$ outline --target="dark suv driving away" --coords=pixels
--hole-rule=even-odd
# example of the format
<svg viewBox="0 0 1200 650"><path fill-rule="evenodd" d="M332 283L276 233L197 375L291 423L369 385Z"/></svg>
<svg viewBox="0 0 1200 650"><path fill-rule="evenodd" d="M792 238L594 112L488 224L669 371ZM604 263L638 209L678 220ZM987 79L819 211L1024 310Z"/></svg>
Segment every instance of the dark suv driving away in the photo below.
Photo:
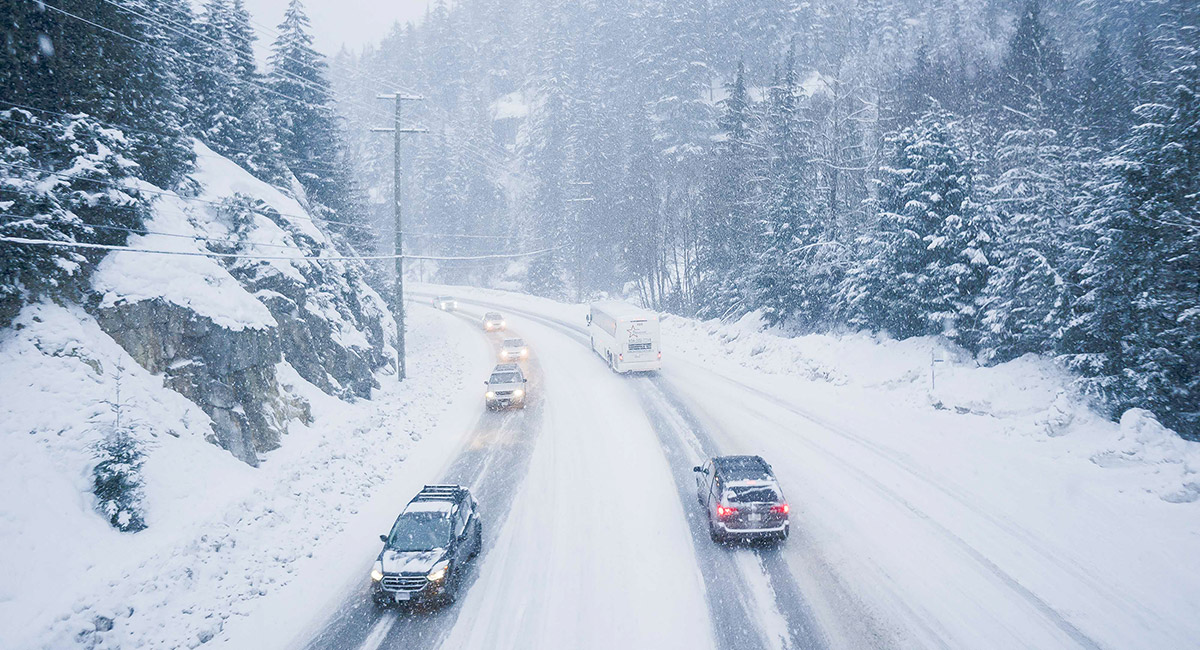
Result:
<svg viewBox="0 0 1200 650"><path fill-rule="evenodd" d="M768 463L759 456L725 456L714 458L693 469L697 477L697 500L705 507L710 534L714 541L769 538L786 539L789 533L789 506Z"/></svg>
<svg viewBox="0 0 1200 650"><path fill-rule="evenodd" d="M447 604L455 599L467 564L478 554L481 548L481 523L476 503L467 488L455 485L426 485L408 504L387 535L380 535L384 545L371 571L372 598L377 606L387 606L399 603L432 602Z"/></svg>

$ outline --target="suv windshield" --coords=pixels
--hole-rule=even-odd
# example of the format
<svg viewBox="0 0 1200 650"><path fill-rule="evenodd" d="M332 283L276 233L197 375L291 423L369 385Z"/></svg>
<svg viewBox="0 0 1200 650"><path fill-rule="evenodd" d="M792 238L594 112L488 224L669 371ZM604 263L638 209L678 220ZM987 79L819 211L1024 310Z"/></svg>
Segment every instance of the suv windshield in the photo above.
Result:
<svg viewBox="0 0 1200 650"><path fill-rule="evenodd" d="M501 316L499 313L491 312L485 315L485 320L501 320Z"/></svg>
<svg viewBox="0 0 1200 650"><path fill-rule="evenodd" d="M494 384L501 384L520 383L520 374L512 372L508 372L506 373L497 373L492 375L489 380L489 383Z"/></svg>
<svg viewBox="0 0 1200 650"><path fill-rule="evenodd" d="M449 542L451 529L451 519L443 512L414 512L401 515L390 533L387 545L391 549L399 551L426 551L438 548L445 548Z"/></svg>
<svg viewBox="0 0 1200 650"><path fill-rule="evenodd" d="M751 485L749 486L731 486L726 489L725 494L727 501L733 503L751 503L776 502L780 500L773 486L767 485Z"/></svg>

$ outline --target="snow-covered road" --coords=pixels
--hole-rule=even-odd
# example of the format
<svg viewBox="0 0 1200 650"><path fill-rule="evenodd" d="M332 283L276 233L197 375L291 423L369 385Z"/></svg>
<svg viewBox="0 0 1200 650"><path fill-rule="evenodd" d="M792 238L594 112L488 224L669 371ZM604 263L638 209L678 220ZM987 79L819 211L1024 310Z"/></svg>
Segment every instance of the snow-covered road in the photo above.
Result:
<svg viewBox="0 0 1200 650"><path fill-rule="evenodd" d="M544 305L524 297L456 289L462 317L476 321L485 309L500 309L535 353L529 364L532 403L525 412L485 413L441 479L471 485L485 508L485 550L457 604L441 611L377 612L364 589L350 596L309 644L313 648L743 648L910 647L1035 648L1188 647L1191 625L1132 597L1124 583L1056 544L1053 536L992 503L978 488L930 471L926 461L842 422L835 406L815 407L770 376L675 357L655 376L615 376L590 352L578 307ZM707 455L759 453L772 463L793 506L791 539L779 546L728 547L711 543L695 498L691 468Z"/></svg>

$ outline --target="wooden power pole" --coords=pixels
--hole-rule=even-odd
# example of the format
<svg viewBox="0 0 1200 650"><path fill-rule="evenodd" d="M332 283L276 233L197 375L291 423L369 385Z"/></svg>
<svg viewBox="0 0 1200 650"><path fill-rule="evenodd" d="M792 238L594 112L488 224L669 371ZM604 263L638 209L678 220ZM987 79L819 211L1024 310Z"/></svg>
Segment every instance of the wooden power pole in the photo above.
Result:
<svg viewBox="0 0 1200 650"><path fill-rule="evenodd" d="M404 95L398 92L393 94L379 95L379 99L395 100L395 109L394 126L390 128L373 128L371 132L386 132L394 134L394 194L393 201L395 228L394 251L395 256L394 315L398 329L397 352L397 375L400 382L406 378L405 320L403 281L403 248L402 205L403 191L402 138L403 134L427 133L427 129L413 128L403 128L402 123L402 107L404 101L420 101L424 99L420 96Z"/></svg>

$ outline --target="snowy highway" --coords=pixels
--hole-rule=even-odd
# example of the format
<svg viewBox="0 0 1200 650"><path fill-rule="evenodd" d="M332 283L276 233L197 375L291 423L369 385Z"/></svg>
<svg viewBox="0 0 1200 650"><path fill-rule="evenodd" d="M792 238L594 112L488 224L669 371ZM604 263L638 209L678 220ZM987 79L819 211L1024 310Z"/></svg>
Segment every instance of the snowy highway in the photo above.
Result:
<svg viewBox="0 0 1200 650"><path fill-rule="evenodd" d="M466 320L496 351L505 335L521 336L531 345L529 408L495 413L483 410L463 446L438 479L470 486L484 513L484 549L455 605L442 609L378 610L370 603L364 557L362 589L350 594L305 647L343 650L386 648L654 648L999 647L1080 648L1128 647L1155 624L1150 608L1121 595L1121 588L1001 510L990 508L967 487L930 471L917 459L830 417L830 409L804 403L771 377L671 356L661 372L651 376L616 376L591 352L586 332L570 308L551 310L494 292L458 296L460 311L436 317ZM692 466L713 455L759 453L772 463L793 508L792 538L781 544L723 545L712 542L696 499ZM485 335L478 321L485 310L502 310L511 332ZM1187 629L1159 626L1160 647L1183 647Z"/></svg>

